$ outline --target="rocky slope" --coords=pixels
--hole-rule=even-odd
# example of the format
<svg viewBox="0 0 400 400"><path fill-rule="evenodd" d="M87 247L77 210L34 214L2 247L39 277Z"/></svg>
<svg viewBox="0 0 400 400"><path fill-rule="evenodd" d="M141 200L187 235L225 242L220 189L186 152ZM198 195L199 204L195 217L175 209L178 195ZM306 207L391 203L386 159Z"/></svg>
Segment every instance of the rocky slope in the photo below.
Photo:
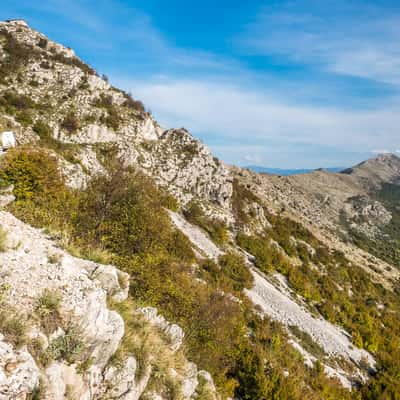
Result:
<svg viewBox="0 0 400 400"><path fill-rule="evenodd" d="M397 184L400 174L400 158L394 155L382 155L358 165L341 173L334 173L321 170L306 174L287 176L281 176L262 174L256 174L248 170L243 170L233 167L232 172L236 178L251 191L267 201L272 208L300 221L330 246L345 252L353 260L358 264L366 266L371 274L375 275L378 280L385 282L396 280L399 275L397 270L383 260L375 257L352 243L349 228L361 234L370 239L374 239L392 221L392 211L377 197L377 193L385 184ZM374 273L379 270L378 276Z"/></svg>
<svg viewBox="0 0 400 400"><path fill-rule="evenodd" d="M154 334L160 336L160 343L166 349L158 348L146 371L139 375L137 360L131 355L126 355L118 364L111 360L117 352L125 333L124 320L117 312L109 309L106 301L122 302L127 299L129 276L110 265L103 265L74 257L61 249L42 232L23 223L9 213L0 211L0 224L6 235L5 249L0 254L1 296L0 310L2 317L0 343L0 399L25 399L30 393L40 393L42 399L101 399L106 398L136 400L148 390L152 368L157 366L159 354L165 351L172 358L181 346L184 334L178 326L169 323L152 308L140 310L131 310L132 315L139 321L143 320L141 314L145 315L145 320L157 327ZM212 378L204 371L198 371L195 364L184 361L183 365L172 365L180 371L175 373L174 378L181 386L182 398L188 399L194 397L201 376L213 391ZM10 328L12 324L20 324L19 336ZM162 332L172 339L170 343L162 338ZM147 392L150 397L158 396L156 392ZM142 322L144 330L146 322Z"/></svg>
<svg viewBox="0 0 400 400"><path fill-rule="evenodd" d="M101 153L111 149L129 165L138 165L156 177L159 183L166 186L183 202L189 201L193 195L221 205L227 205L231 192L231 183L228 171L220 161L214 158L206 147L193 137L184 129L163 130L145 110L141 102L133 100L130 95L111 86L105 77L101 78L95 72L76 57L72 51L50 40L21 21L0 23L3 45L0 51L0 58L7 60L7 48L14 56L13 62L21 62L19 74L9 74L6 65L1 86L3 96L11 95L19 111L13 115L6 115L0 123L13 129L17 134L17 139L20 144L37 140L46 135L68 144L74 154L70 158L80 159L80 165L74 165L75 178L70 181L76 185L84 182L86 177L102 169ZM44 121L49 125L49 132L27 126L30 122ZM24 103L24 96L28 96L30 100Z"/></svg>
<svg viewBox="0 0 400 400"><path fill-rule="evenodd" d="M321 366L327 376L348 389L366 385L378 368L380 354L377 343L382 347L387 346L374 324L386 317L391 330L392 315L398 315L399 307L392 298L399 276L394 259L373 251L373 244L392 241L391 250L397 246L397 212L392 198L386 195L400 182L400 159L395 156L380 156L340 173L322 171L285 177L257 173L225 165L185 129L162 129L141 103L111 84L76 57L72 50L54 42L21 21L0 22L0 128L15 131L19 148L41 148L53 155L69 187L82 193L93 177L109 174L116 160L143 172L177 198L179 204L168 211L171 222L189 241L196 257L187 276L175 280L188 280L223 300L229 312L239 305L247 319L251 313L262 316L265 324L275 320L282 329L280 337L288 336L289 342L311 377ZM148 398L214 399L218 397L212 378L187 359L188 337L178 325L169 322L152 306L138 307L133 296L127 294L130 276L114 267L76 258L60 247L60 242L25 224L6 211L0 211L0 223L7 236L4 252L0 253L1 277L0 308L10 309L26 328L21 344L7 333L7 326L0 327L0 398L25 399L37 392L47 399L127 399ZM232 252L244 256L252 277L252 287L239 284L240 290L234 290L226 283L220 258ZM148 360L144 369L141 357L123 353L127 331L135 338L136 350L151 337ZM220 396L234 392L246 374L233 368L225 374L236 383L222 387ZM250 322L240 335L268 346L277 338L259 338ZM171 289L161 304L177 297L184 302L183 309L175 309L176 318L186 316L188 304L183 294ZM300 367L293 367L290 373L274 359L274 368L280 368L280 379L289 379ZM3 208L13 199L10 188L0 199ZM148 290L153 294L171 282L167 280ZM203 338L211 353L220 346L219 341L209 343ZM263 354L273 359L276 350L272 345ZM237 286L237 275L241 276L235 266L230 278ZM261 368L268 377L273 368L264 364ZM364 246L358 235L362 235L370 247ZM208 259L217 264L206 264L205 273L202 266ZM218 366L222 359L207 361ZM173 268L174 279L182 271ZM204 279L216 274L215 281ZM200 206L196 214L192 204ZM199 310L208 318L207 310Z"/></svg>
<svg viewBox="0 0 400 400"><path fill-rule="evenodd" d="M322 170L306 174L287 176L281 176L261 174L255 174L249 171L234 168L233 172L253 191L279 206L284 207L290 212L305 217L309 222L327 230L336 231L339 226L341 213L345 212L350 218L363 215L372 227L381 224L387 224L391 218L390 214L381 203L375 200L372 195L377 190L385 183L394 183L398 181L400 174L400 158L394 155L382 155L356 166L341 173L333 173ZM354 201L355 198L362 199L362 203L357 208Z"/></svg>

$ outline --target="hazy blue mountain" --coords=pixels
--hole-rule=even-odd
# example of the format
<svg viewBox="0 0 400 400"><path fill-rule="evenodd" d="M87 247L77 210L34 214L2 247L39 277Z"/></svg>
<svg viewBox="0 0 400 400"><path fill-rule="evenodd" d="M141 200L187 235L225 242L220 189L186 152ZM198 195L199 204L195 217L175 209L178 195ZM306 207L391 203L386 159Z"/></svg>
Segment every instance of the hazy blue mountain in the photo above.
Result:
<svg viewBox="0 0 400 400"><path fill-rule="evenodd" d="M288 169L272 168L260 166L254 166L253 165L244 167L255 172L260 173L265 173L281 175L288 176L286 175L302 174L309 173L314 171L317 169ZM328 168L324 168L322 169L331 172L338 172L342 171L345 167L332 167Z"/></svg>

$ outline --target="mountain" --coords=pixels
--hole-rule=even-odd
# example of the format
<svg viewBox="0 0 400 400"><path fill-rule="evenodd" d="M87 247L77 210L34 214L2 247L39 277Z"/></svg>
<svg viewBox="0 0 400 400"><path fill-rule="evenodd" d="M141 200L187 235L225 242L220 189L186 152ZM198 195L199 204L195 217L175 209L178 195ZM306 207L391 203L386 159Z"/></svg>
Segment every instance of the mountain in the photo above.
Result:
<svg viewBox="0 0 400 400"><path fill-rule="evenodd" d="M264 173L287 176L288 175L303 174L312 172L316 169L287 169L273 168L258 166L250 165L252 166L248 166L242 167L258 173ZM345 169L342 167L333 167L331 168L323 168L323 170L325 170L329 172L339 172Z"/></svg>
<svg viewBox="0 0 400 400"><path fill-rule="evenodd" d="M0 22L0 129L14 132L18 145L0 154L0 399L231 399L396 399L400 390L399 377L400 297L400 228L400 159L394 155L379 156L339 173L321 170L288 176L263 174L222 163L185 128L163 129L139 100L112 85L68 49L29 27L23 20Z"/></svg>

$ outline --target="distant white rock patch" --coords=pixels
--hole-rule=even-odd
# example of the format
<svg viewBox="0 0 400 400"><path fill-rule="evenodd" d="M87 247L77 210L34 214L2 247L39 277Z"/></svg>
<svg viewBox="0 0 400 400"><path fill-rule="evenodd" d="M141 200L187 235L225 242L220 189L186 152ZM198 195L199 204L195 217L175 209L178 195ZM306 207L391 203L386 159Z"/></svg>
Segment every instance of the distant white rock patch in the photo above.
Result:
<svg viewBox="0 0 400 400"><path fill-rule="evenodd" d="M200 228L188 222L184 217L177 213L169 210L168 212L172 221L178 229L182 231L194 245L208 257L213 259L217 258L224 253L208 238L208 237Z"/></svg>
<svg viewBox="0 0 400 400"><path fill-rule="evenodd" d="M246 291L247 296L251 299L254 304L259 306L264 313L273 319L287 326L295 326L310 336L312 340L320 345L328 356L335 358L342 357L346 360L354 363L358 365L363 361L367 363L372 369L375 365L375 360L370 353L362 349L357 348L351 343L349 334L342 329L334 325L322 318L316 318L307 310L291 298L287 290L281 291L265 278L261 273L254 269L251 270L254 277L254 285L252 289ZM365 378L360 370L360 379Z"/></svg>

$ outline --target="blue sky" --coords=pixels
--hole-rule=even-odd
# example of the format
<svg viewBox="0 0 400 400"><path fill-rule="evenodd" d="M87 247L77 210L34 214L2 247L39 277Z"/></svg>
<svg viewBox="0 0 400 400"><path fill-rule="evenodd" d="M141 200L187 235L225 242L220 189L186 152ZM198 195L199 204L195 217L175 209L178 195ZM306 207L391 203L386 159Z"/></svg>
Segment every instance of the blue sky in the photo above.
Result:
<svg viewBox="0 0 400 400"><path fill-rule="evenodd" d="M74 48L78 56L109 77L112 83L132 93L134 97L142 100L164 127L185 127L207 144L213 152L227 162L243 165L253 164L285 168L309 168L351 165L380 152L400 152L400 2L388 0L362 1L301 0L265 1L206 0L200 1L166 0L100 0L96 1L60 0L2 0L0 19L23 18L34 28L43 32L52 39Z"/></svg>

